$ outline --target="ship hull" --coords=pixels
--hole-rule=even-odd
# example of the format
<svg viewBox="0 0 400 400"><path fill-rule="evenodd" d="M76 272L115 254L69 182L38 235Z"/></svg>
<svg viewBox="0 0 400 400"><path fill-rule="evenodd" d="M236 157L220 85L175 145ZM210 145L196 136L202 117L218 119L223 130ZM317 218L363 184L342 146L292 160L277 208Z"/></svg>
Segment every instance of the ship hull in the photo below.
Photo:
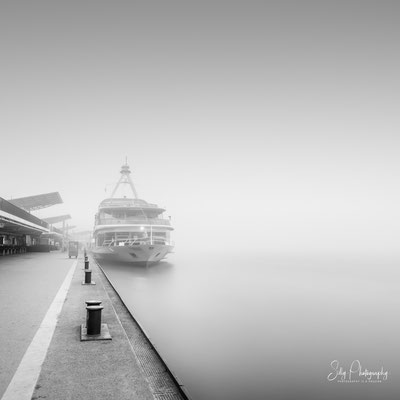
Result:
<svg viewBox="0 0 400 400"><path fill-rule="evenodd" d="M95 259L99 260L105 260L131 263L139 265L147 265L156 263L165 258L168 253L172 252L173 246L169 245L153 244L154 245L146 244L140 244L142 245L124 246L97 246L92 249L92 253Z"/></svg>

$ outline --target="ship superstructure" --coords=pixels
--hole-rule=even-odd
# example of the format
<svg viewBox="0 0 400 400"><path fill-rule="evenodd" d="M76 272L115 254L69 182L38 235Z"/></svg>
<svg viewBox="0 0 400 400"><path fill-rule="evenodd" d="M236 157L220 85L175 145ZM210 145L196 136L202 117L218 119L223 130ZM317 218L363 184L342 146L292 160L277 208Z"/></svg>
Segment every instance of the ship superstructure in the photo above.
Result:
<svg viewBox="0 0 400 400"><path fill-rule="evenodd" d="M96 258L113 258L129 262L150 264L162 260L173 248L171 233L173 229L169 218L164 218L165 209L155 204L149 203L139 198L130 176L131 170L126 162L121 168L121 176L110 197L101 202L95 218L94 236L95 242L93 253ZM122 186L129 187L133 197L116 197Z"/></svg>

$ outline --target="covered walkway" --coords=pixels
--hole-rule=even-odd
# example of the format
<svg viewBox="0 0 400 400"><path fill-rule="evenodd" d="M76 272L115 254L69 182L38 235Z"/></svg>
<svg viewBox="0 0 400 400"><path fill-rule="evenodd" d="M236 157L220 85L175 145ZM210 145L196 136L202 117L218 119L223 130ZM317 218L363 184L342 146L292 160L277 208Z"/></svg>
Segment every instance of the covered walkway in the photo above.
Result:
<svg viewBox="0 0 400 400"><path fill-rule="evenodd" d="M25 210L0 197L0 256L10 255L24 253L35 246L40 245L40 238L41 234L49 232L49 226L47 222L43 221Z"/></svg>

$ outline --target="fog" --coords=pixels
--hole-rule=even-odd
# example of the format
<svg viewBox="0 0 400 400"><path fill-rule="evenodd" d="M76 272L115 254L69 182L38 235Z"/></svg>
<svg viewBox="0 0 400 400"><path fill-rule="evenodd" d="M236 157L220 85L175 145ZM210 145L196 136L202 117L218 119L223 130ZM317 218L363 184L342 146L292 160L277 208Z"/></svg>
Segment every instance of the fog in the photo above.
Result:
<svg viewBox="0 0 400 400"><path fill-rule="evenodd" d="M400 178L398 93L399 89L399 3L363 1L334 2L304 1L125 2L83 1L18 3L7 1L0 6L0 46L2 54L2 72L0 76L1 194L5 199L59 191L65 203L37 212L39 218L69 213L77 231L91 230L98 205L119 179L119 169L127 157L139 197L166 207L175 228L176 255L204 259L218 253L244 258L289 257L295 265L309 255L341 267L355 260L374 260L371 272L387 262L391 268L398 258Z"/></svg>
<svg viewBox="0 0 400 400"><path fill-rule="evenodd" d="M36 2L19 6L17 2L3 2L1 7L0 42L2 53L1 95L2 195L6 199L59 190L65 204L38 213L43 217L68 212L77 230L91 229L97 205L105 196L104 189L118 180L120 167L126 156L133 172L133 179L141 198L166 206L176 227L176 243L181 247L201 240L206 251L222 247L237 251L253 248L272 251L370 252L384 254L396 252L399 221L399 202L398 115L396 107L399 29L396 18L399 5L392 2L375 3L354 1L339 5L334 2L265 2L137 3L89 1L64 3Z"/></svg>
<svg viewBox="0 0 400 400"><path fill-rule="evenodd" d="M397 287L399 276L397 267L399 260L373 259L362 257L319 256L314 254L278 255L244 253L240 255L222 251L210 254L187 248L168 256L168 260L147 269L121 263L102 261L101 264L128 308L143 327L164 358L194 399L236 400L243 399L339 399L353 400L378 398L387 400L398 399L398 379L400 364L397 356L399 324L393 317L400 303ZM345 372L347 381L352 360L360 360L363 370L388 372L388 378L377 382L340 382L340 377L335 377L331 364L336 359ZM360 379L357 373L353 373L353 380Z"/></svg>

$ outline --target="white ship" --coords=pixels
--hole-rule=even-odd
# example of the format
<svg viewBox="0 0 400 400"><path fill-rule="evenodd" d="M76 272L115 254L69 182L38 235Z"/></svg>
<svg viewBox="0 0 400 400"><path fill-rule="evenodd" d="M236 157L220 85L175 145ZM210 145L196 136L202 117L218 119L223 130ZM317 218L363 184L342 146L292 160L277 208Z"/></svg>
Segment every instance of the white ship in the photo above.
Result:
<svg viewBox="0 0 400 400"><path fill-rule="evenodd" d="M158 262L174 249L171 239L172 226L169 219L164 218L163 214L166 210L158 206L139 199L131 178L129 166L125 163L121 168L121 176L110 197L100 203L98 212L95 217L95 224L93 236L95 241L92 251L95 258L100 259L111 259L146 265ZM121 186L128 186L134 197L114 197Z"/></svg>

